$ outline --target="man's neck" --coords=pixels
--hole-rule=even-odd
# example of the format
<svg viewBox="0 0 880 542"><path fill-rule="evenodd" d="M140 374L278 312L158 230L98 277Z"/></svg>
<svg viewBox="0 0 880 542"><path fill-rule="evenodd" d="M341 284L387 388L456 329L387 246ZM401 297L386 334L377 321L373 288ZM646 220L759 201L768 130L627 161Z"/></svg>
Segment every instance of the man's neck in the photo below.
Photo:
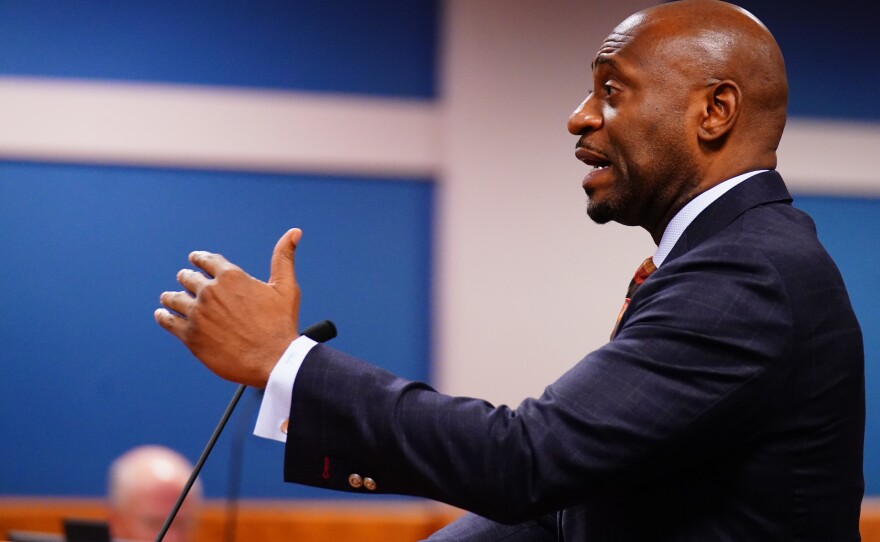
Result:
<svg viewBox="0 0 880 542"><path fill-rule="evenodd" d="M656 266L660 267L687 227L711 204L737 185L757 174L767 171L766 169L753 171L741 174L726 180L701 193L679 210L669 222L664 231L653 259Z"/></svg>

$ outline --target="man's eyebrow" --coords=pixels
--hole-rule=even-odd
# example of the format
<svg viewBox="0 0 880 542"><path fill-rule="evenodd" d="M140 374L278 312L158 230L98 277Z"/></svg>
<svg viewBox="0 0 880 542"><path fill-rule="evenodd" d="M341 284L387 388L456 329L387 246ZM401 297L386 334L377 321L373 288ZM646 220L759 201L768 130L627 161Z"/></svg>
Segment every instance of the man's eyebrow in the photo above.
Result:
<svg viewBox="0 0 880 542"><path fill-rule="evenodd" d="M614 58L605 54L600 53L596 57L594 61L590 65L592 71L596 69L598 65L603 64L607 64L614 69L618 69L618 64Z"/></svg>

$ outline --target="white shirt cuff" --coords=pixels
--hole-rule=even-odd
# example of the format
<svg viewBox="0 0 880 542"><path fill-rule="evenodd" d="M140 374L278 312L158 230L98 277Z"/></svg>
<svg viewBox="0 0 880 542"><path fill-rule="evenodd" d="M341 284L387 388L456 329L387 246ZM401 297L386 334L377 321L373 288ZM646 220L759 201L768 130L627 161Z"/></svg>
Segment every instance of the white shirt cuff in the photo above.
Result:
<svg viewBox="0 0 880 542"><path fill-rule="evenodd" d="M291 343L271 372L260 407L254 431L256 436L286 443L288 419L290 412L293 385L297 374L307 354L318 343L308 337L300 336Z"/></svg>

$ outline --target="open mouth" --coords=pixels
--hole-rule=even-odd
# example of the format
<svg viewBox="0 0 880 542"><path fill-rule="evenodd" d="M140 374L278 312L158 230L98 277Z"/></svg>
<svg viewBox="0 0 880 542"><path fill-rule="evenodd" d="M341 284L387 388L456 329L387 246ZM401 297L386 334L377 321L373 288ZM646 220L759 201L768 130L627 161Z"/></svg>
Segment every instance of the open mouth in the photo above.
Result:
<svg viewBox="0 0 880 542"><path fill-rule="evenodd" d="M589 166L598 167L609 167L611 164L604 156L585 147L577 147L574 151L574 157Z"/></svg>
<svg viewBox="0 0 880 542"><path fill-rule="evenodd" d="M576 158L592 168L582 180L582 185L588 196L591 196L596 188L611 181L611 176L603 172L612 166L612 163L603 155L593 151L583 146L577 146L575 153Z"/></svg>
<svg viewBox="0 0 880 542"><path fill-rule="evenodd" d="M590 166L595 170L599 170L607 168L611 166L611 163L605 157L586 148L582 147L577 147L575 154L576 158L581 161Z"/></svg>

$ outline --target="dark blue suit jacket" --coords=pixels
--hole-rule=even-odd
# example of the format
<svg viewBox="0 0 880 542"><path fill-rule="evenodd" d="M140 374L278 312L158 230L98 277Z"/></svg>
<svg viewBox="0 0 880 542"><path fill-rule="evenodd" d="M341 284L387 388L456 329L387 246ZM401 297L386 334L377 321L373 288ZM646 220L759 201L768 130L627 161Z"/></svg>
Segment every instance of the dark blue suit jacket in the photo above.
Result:
<svg viewBox="0 0 880 542"><path fill-rule="evenodd" d="M535 399L527 399L515 409L439 394L425 384L407 381L320 344L306 357L294 386L285 467L285 480L346 491L398 493L428 497L475 512L436 536L437 540L691 541L856 541L863 488L864 380L862 337L839 271L817 239L812 219L791 206L791 199L778 173L766 172L741 183L707 208L687 229L663 265L637 290L613 341L585 357ZM359 483L350 484L351 473L376 482L372 491Z"/></svg>

